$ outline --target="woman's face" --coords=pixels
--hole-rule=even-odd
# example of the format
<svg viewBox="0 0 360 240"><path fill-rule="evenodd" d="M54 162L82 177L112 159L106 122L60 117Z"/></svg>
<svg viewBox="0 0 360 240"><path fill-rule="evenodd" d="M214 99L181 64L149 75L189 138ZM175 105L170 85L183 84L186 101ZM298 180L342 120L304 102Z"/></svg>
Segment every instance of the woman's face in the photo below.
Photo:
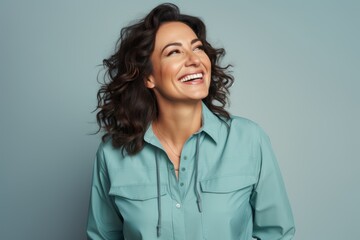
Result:
<svg viewBox="0 0 360 240"><path fill-rule="evenodd" d="M151 56L151 60L153 68L151 75L146 79L146 87L153 89L159 104L163 103L198 102L205 98L208 94L211 76L211 63L209 58L202 48L202 43L190 27L182 22L169 22L161 25L156 34L154 50Z"/></svg>

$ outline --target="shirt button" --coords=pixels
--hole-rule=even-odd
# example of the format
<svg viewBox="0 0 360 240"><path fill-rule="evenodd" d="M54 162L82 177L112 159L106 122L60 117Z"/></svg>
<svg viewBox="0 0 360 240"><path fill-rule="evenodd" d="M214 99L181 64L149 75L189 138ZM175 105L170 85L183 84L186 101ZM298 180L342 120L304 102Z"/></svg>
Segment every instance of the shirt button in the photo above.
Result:
<svg viewBox="0 0 360 240"><path fill-rule="evenodd" d="M187 169L184 167L180 170L185 171Z"/></svg>
<svg viewBox="0 0 360 240"><path fill-rule="evenodd" d="M183 159L186 160L187 160L187 156L184 156Z"/></svg>
<svg viewBox="0 0 360 240"><path fill-rule="evenodd" d="M181 181L180 186L184 186L184 183L182 182Z"/></svg>
<svg viewBox="0 0 360 240"><path fill-rule="evenodd" d="M181 208L181 204L179 203L178 202L175 206L177 207L175 208Z"/></svg>

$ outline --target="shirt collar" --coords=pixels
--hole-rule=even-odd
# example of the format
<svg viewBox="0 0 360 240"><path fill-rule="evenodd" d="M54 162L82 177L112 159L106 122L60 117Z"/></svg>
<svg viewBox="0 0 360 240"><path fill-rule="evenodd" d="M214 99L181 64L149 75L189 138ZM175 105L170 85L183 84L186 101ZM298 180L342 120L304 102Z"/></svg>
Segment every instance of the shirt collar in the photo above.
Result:
<svg viewBox="0 0 360 240"><path fill-rule="evenodd" d="M202 104L202 126L199 132L204 132L209 136L217 143L219 139L219 130L224 121L222 120L209 110L207 106L203 103ZM144 140L147 142L160 147L161 145L156 137L152 128L152 124L149 124L149 126L144 136Z"/></svg>
<svg viewBox="0 0 360 240"><path fill-rule="evenodd" d="M212 138L215 142L216 144L219 140L219 130L224 121L222 120L211 111L208 108L203 102L202 105L202 127L199 131L203 131Z"/></svg>
<svg viewBox="0 0 360 240"><path fill-rule="evenodd" d="M162 148L161 144L157 138L153 130L152 125L151 123L150 123L147 130L146 131L144 137L144 141L156 146L160 148Z"/></svg>

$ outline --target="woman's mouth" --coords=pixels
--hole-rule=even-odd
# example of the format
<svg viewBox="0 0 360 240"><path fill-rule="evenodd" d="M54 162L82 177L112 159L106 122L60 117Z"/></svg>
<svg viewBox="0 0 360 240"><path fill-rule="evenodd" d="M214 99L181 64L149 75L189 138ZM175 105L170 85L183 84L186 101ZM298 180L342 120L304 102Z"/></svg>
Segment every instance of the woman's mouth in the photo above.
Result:
<svg viewBox="0 0 360 240"><path fill-rule="evenodd" d="M194 73L196 74L192 74L186 75L187 76L181 78L179 81L182 82L182 83L191 81L201 79L203 78L203 73Z"/></svg>

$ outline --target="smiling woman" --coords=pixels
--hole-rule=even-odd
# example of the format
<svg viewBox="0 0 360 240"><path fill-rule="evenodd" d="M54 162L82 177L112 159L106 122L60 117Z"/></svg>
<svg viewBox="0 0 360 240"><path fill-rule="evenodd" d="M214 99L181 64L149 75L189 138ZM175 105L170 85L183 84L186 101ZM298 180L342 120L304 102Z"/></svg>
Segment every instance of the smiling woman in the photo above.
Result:
<svg viewBox="0 0 360 240"><path fill-rule="evenodd" d="M197 103L199 110L201 109L201 100L207 97L210 84L211 72L211 66L210 59L204 51L202 42L197 37L193 30L187 25L181 22L169 22L161 25L158 30L156 36L154 49L150 59L152 63L153 69L152 73L150 74L146 83L147 87L153 89L155 94L159 110L163 109L167 111L173 109L170 105L193 101Z"/></svg>
<svg viewBox="0 0 360 240"><path fill-rule="evenodd" d="M218 62L224 54L224 49L215 49L207 42L205 25L199 18L179 13L178 7L172 4L162 4L152 10L146 17L135 24L122 29L117 51L108 59L104 60L109 81L105 82L98 93L98 124L105 132L97 153L94 169L87 233L89 239L206 239L249 240L253 237L260 239L291 239L294 235L294 222L282 179L269 139L259 126L250 120L230 115L224 108L227 102L228 88L232 85L233 77L226 72L229 66L221 67Z"/></svg>

